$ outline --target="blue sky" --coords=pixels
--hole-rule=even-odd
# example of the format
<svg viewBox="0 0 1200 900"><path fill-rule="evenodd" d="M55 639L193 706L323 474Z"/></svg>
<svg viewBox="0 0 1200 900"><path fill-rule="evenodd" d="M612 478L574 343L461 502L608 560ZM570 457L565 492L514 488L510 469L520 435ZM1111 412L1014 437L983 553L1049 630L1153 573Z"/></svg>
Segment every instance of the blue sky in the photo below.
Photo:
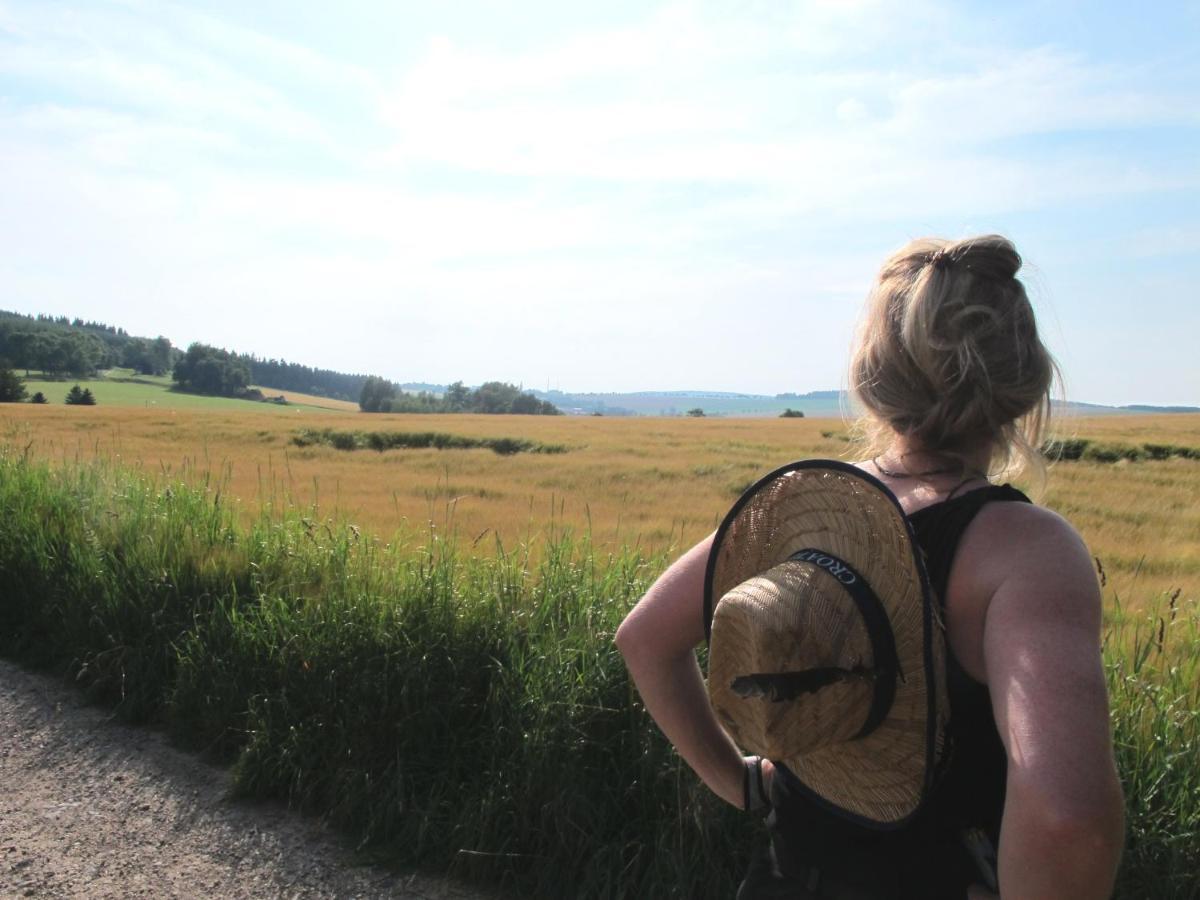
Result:
<svg viewBox="0 0 1200 900"><path fill-rule="evenodd" d="M913 236L1003 232L1017 243L1045 337L1062 364L1072 400L1200 404L1200 302L1200 2L1156 4L1151 12L1116 3L783 2L594 4L469 2L52 3L0 1L0 308L83 316L150 333L406 381L500 380L565 390L704 389L773 393L839 387L860 303L883 256Z"/></svg>

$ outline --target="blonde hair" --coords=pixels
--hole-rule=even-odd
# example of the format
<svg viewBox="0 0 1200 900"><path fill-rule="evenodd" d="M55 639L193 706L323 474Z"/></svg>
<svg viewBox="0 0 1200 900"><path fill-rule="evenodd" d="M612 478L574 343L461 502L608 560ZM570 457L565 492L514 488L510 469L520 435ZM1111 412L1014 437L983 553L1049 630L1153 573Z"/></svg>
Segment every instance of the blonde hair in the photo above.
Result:
<svg viewBox="0 0 1200 900"><path fill-rule="evenodd" d="M858 429L872 456L884 452L897 434L916 441L922 449L955 460L966 472L968 459L984 448L990 450L989 474L1012 477L1026 470L1043 479L1045 464L1040 449L1049 418L1051 389L1059 370L1038 336L1034 314L1023 285L1016 277L1022 261L1011 241L995 234L952 242L932 237L913 241L886 260L867 301L850 364L850 390L866 411Z"/></svg>

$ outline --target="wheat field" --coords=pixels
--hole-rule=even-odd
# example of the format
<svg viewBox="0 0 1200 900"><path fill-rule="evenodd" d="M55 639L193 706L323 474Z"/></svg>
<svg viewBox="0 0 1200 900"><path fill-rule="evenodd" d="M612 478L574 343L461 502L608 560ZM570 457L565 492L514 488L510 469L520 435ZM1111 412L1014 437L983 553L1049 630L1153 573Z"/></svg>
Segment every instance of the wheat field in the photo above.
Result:
<svg viewBox="0 0 1200 900"><path fill-rule="evenodd" d="M713 529L736 496L758 476L790 460L807 457L852 458L846 424L832 419L725 419L311 414L293 418L273 411L180 410L12 405L0 412L0 439L32 455L60 462L104 457L153 473L207 479L212 489L237 498L248 517L257 516L261 505L301 507L316 519L342 519L387 541L402 540L419 546L431 536L453 535L482 553L538 542L558 529L586 530L598 547L639 546L650 551L685 547ZM1107 592L1136 607L1153 597L1179 589L1184 599L1200 596L1200 460L1177 458L1162 461L1060 462L1052 466L1040 501L1068 517L1080 530L1104 572ZM487 449L341 450L325 445L296 446L302 428L446 433L477 438L517 438L565 446L565 453L500 455ZM1129 444L1153 442L1200 448L1200 414L1065 419L1057 424L1055 435Z"/></svg>
<svg viewBox="0 0 1200 900"><path fill-rule="evenodd" d="M794 457L850 453L839 423L817 420L639 420L337 416L315 423L312 414L14 406L0 412L0 563L0 651L27 664L57 669L127 722L156 722L180 741L234 764L233 783L239 795L280 798L323 815L355 844L401 864L429 866L525 896L554 896L570 883L581 897L732 895L758 833L756 823L718 800L695 779L641 707L612 638L618 623L679 545L710 529L741 488L762 471ZM1116 444L1169 443L1172 459L1061 462L1052 469L1045 499L1079 524L1105 572L1108 613L1103 639L1117 761L1126 795L1126 849L1115 897L1196 898L1200 801L1196 772L1200 603L1196 598L1197 482L1200 417L1074 421L1063 436ZM313 438L313 427L345 428L348 421L392 435L438 429L505 449L341 450ZM329 442L347 447L365 444L338 431Z"/></svg>

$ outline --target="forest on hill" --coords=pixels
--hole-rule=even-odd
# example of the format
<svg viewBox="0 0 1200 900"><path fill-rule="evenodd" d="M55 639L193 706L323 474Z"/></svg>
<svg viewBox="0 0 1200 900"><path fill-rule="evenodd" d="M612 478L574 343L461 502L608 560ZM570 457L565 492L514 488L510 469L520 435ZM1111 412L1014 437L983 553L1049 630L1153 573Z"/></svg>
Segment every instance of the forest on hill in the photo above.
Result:
<svg viewBox="0 0 1200 900"><path fill-rule="evenodd" d="M152 338L133 336L122 328L81 319L0 311L0 372L14 370L35 371L50 379L94 377L103 370L122 367L143 375L171 376L178 391L216 396L263 399L257 388L268 388L358 403L364 412L444 413L457 412L536 414L559 414L555 405L507 383L492 380L472 389L457 381L443 390L407 391L399 385L378 376L345 373L193 343L183 352L163 336ZM11 391L0 390L0 401L11 402L25 397L14 378Z"/></svg>
<svg viewBox="0 0 1200 900"><path fill-rule="evenodd" d="M83 378L112 367L125 367L147 375L170 375L186 354L163 335L153 338L133 336L122 328L81 319L0 311L0 359L15 369L42 372L49 376ZM208 348L246 374L243 386L250 384L357 402L368 376L364 374L348 374L276 359ZM210 379L206 383L224 385L241 383L239 376ZM214 356L201 350L201 356ZM187 381L196 380L189 374Z"/></svg>
<svg viewBox="0 0 1200 900"><path fill-rule="evenodd" d="M0 310L0 360L17 369L36 370L52 377L86 377L102 369L124 366L146 374L166 374L174 364L177 353L166 337L148 338L131 336L123 329L97 322L41 315L31 316Z"/></svg>

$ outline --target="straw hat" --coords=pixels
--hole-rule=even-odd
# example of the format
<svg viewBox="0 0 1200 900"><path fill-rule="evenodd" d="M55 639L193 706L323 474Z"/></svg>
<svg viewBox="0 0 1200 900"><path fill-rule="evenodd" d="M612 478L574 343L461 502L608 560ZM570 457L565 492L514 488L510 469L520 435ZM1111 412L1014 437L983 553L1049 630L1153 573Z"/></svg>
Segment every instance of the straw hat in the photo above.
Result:
<svg viewBox="0 0 1200 900"><path fill-rule="evenodd" d="M716 532L705 575L705 622L709 635L708 692L717 716L739 745L784 766L818 804L860 824L885 829L908 822L929 792L943 745L947 712L944 634L911 527L893 494L877 479L847 463L812 459L785 466L759 480L734 505Z"/></svg>

